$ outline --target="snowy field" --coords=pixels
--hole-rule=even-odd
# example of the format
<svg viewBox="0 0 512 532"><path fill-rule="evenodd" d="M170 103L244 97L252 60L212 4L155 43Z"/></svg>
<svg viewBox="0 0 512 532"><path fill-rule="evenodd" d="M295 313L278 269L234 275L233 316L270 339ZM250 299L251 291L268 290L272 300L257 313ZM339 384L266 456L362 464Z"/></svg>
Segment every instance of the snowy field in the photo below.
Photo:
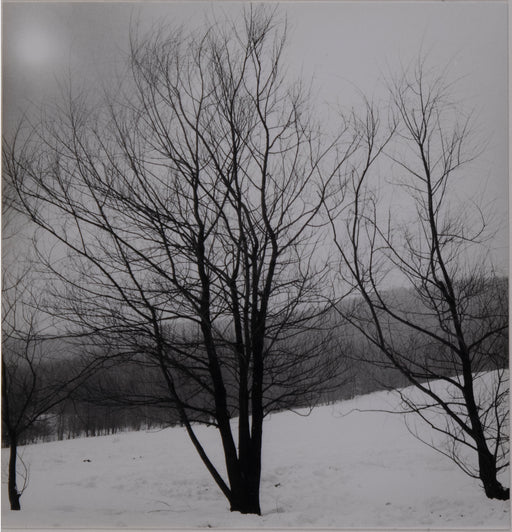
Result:
<svg viewBox="0 0 512 532"><path fill-rule="evenodd" d="M264 426L263 476L261 489L262 517L230 513L227 502L198 458L183 428L171 428L155 432L122 433L118 435L26 446L22 451L24 461L30 464L30 484L23 496L21 512L9 512L5 482L7 451L2 449L2 528L100 528L104 527L171 528L325 527L370 529L383 527L418 528L510 528L509 502L487 500L478 481L465 476L452 462L412 437L405 426L403 416L377 412L359 412L352 409L386 408L395 401L388 393L380 392L337 404L318 408L306 418L289 412L272 415ZM222 462L214 428L200 427L198 433L218 465ZM509 478L502 480L508 487Z"/></svg>

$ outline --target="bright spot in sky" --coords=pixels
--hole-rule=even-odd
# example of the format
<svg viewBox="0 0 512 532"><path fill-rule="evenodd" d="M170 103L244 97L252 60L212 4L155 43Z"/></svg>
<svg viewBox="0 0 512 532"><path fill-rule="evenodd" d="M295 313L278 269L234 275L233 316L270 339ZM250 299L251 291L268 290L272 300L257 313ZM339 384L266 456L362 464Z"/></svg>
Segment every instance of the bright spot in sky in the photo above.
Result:
<svg viewBox="0 0 512 532"><path fill-rule="evenodd" d="M40 67L51 66L51 64L56 62L63 51L56 36L46 28L34 24L24 28L17 36L17 52L18 58L22 66L29 67Z"/></svg>

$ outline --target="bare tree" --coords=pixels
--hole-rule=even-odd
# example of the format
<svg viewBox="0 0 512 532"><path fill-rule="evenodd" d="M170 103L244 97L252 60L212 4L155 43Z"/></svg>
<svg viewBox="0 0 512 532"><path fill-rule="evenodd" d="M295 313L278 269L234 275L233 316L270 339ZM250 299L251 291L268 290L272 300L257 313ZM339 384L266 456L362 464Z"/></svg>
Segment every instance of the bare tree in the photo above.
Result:
<svg viewBox="0 0 512 532"><path fill-rule="evenodd" d="M3 246L2 253L2 439L10 448L8 472L8 493L11 510L21 510L20 498L28 485L28 468L18 455L18 447L24 443L31 434L35 436L44 429L55 408L68 397L71 392L93 372L94 364L82 365L79 359L75 357L72 371L68 371L64 380L60 360L70 354L61 352L45 333L44 314L38 304L40 297L36 289L37 283L30 243L21 229L28 223L21 214L10 180L5 178L3 182L2 242ZM22 476L23 486L19 488L18 480ZM70 347L61 342L61 347L65 350ZM4 168L9 167L9 162L4 159ZM21 474L18 466L23 465Z"/></svg>
<svg viewBox="0 0 512 532"><path fill-rule="evenodd" d="M305 394L313 395L337 379L340 361L328 350L329 328L324 317L327 268L321 254L322 236L319 215L333 179L354 148L351 139L342 145L343 130L329 142L309 113L307 95L299 83L289 85L282 71L287 27L272 9L247 7L242 21L210 24L206 29L190 33L178 28L154 29L146 39L132 33L130 80L97 114L86 108L83 99L69 98L67 107L24 142L11 143L9 169L26 212L53 240L60 261L47 257L60 298L56 311L79 331L97 334L112 361L121 360L160 368L160 380L148 393L176 409L201 459L235 511L260 514L259 496L263 418L268 412L297 402ZM224 451L225 471L211 461L195 433L193 423L205 421L217 427Z"/></svg>
<svg viewBox="0 0 512 532"><path fill-rule="evenodd" d="M507 282L496 274L488 255L481 260L481 249L486 253L489 234L486 215L471 201L461 202L463 182L455 182L479 153L472 144L471 121L450 100L450 89L445 73L431 74L421 61L388 86L390 127L384 126L377 107L367 103L366 118L358 120L357 133L362 140L359 163L353 165L344 184L345 204L328 210L340 261L340 274L361 296L339 305L339 310L382 355L372 362L399 370L419 392L401 396L408 409L424 420L429 428L446 436L446 445L433 438L422 438L451 458L468 474L480 479L488 498L509 499L509 491L498 481L498 473L508 465L508 394L507 347L508 327ZM393 178L385 188L380 173L389 168ZM393 190L388 198L382 195L390 186ZM442 386L432 386L433 381L442 381ZM396 290L392 286L404 286L406 290ZM382 163L374 173L376 160Z"/></svg>
<svg viewBox="0 0 512 532"><path fill-rule="evenodd" d="M4 274L3 278L2 319L2 424L3 438L7 439L10 450L8 474L8 492L11 510L21 510L20 499L26 485L26 475L22 488L18 490L17 477L18 439L24 428L22 421L23 411L27 408L24 403L30 403L31 390L27 382L31 374L30 357L18 352L14 356L9 357L8 339L13 336L13 331L6 330L6 312L10 311L4 307L11 306L6 300L6 280ZM28 364L22 366L21 361L28 358ZM18 288L11 287L10 293ZM20 346L22 350L29 347L28 346ZM25 402L22 398L21 394L25 395Z"/></svg>
<svg viewBox="0 0 512 532"><path fill-rule="evenodd" d="M18 483L19 476L18 467L18 446L23 444L25 437L45 422L45 417L63 398L63 388L57 386L52 377L52 365L47 359L48 353L44 351L43 341L37 334L35 314L21 308L14 310L4 290L3 297L2 343L2 417L3 437L10 449L8 473L8 492L11 510L21 510L20 498L28 484L28 469L23 467L23 487L19 490ZM21 305L20 300L16 300L15 305ZM24 328L14 329L20 324ZM11 288L9 296L15 291ZM13 313L19 314L14 318Z"/></svg>

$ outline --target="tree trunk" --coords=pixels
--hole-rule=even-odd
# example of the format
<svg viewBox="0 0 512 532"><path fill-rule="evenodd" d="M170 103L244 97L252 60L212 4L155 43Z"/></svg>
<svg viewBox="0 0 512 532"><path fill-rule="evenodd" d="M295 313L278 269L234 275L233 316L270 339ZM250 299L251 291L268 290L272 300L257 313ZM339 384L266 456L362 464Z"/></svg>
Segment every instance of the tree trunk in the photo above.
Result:
<svg viewBox="0 0 512 532"><path fill-rule="evenodd" d="M260 501L259 499L261 468L261 452L257 442L253 437L244 442L240 447L239 459L234 462L227 463L228 469L232 469L229 474L230 480L230 494L229 498L231 511L237 511L243 514L252 514L261 515Z"/></svg>
<svg viewBox="0 0 512 532"><path fill-rule="evenodd" d="M261 512L259 500L259 489L251 490L248 485L247 488L241 493L237 494L236 499L234 495L231 504L230 511L237 511L243 514L250 514L261 515Z"/></svg>
<svg viewBox="0 0 512 532"><path fill-rule="evenodd" d="M504 488L497 478L496 462L494 456L491 454L486 445L482 449L479 444L478 447L479 474L483 485L486 496L491 499L505 500L509 500L509 488Z"/></svg>
<svg viewBox="0 0 512 532"><path fill-rule="evenodd" d="M252 514L261 515L261 511L259 497L259 475L241 472L237 488L232 490L232 494L230 500L230 511L237 511L243 514Z"/></svg>
<svg viewBox="0 0 512 532"><path fill-rule="evenodd" d="M491 499L505 500L509 500L509 488L504 488L497 478L497 471L496 458L489 449L480 418L474 394L473 385L473 377L468 363L464 368L465 387L464 392L465 399L474 439L476 444L478 457L479 475L483 485L486 496Z"/></svg>
<svg viewBox="0 0 512 532"><path fill-rule="evenodd" d="M11 437L10 446L9 466L8 477L8 493L11 510L21 510L20 500L21 494L17 491L16 474L17 452L17 440L15 437Z"/></svg>

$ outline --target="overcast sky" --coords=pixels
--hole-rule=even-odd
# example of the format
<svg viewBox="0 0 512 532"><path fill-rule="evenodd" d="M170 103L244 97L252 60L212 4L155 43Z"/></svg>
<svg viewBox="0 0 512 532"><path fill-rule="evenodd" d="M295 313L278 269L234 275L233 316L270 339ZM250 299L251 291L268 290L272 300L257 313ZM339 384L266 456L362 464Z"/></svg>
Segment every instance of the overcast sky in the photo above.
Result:
<svg viewBox="0 0 512 532"><path fill-rule="evenodd" d="M487 0L478 2L452 1L395 1L283 2L280 7L287 15L290 25L289 45L291 70L314 76L317 99L351 106L354 95L352 84L369 93L375 91L379 79L414 59L422 51L427 54L430 64L450 64L449 73L454 78L461 78L457 85L457 99L477 113L479 134L488 141L488 147L472 179L473 185L484 190L488 199L497 198L495 206L504 226L496 241L502 265L506 263L507 232L508 138L508 105L507 82L508 77L507 2ZM71 76L75 84L93 86L99 80L106 82L120 69L126 56L130 18L137 15L147 27L153 22L166 19L171 23L193 23L212 10L234 14L242 8L240 3L165 2L157 3L19 3L3 2L3 131L7 133L22 113L58 94L58 80Z"/></svg>

